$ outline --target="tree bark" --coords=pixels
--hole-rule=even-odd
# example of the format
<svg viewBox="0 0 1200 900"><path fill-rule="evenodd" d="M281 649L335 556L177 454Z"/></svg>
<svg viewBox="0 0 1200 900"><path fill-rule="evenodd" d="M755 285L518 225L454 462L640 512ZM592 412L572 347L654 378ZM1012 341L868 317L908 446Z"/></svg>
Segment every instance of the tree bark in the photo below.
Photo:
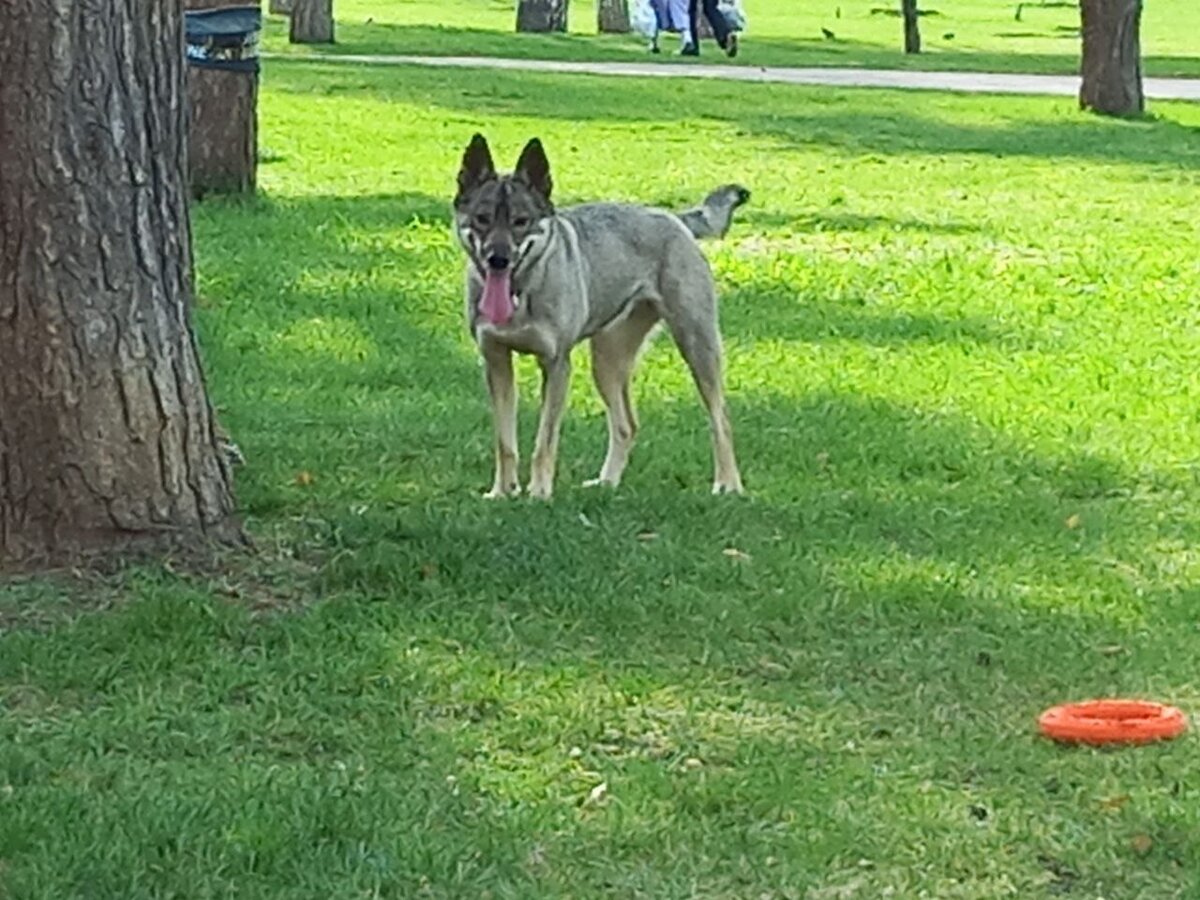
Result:
<svg viewBox="0 0 1200 900"><path fill-rule="evenodd" d="M1140 18L1142 10L1142 0L1081 0L1082 36L1082 49L1080 105L1084 108L1111 115L1136 115L1145 111L1140 54Z"/></svg>
<svg viewBox="0 0 1200 900"><path fill-rule="evenodd" d="M268 12L272 14L288 15L292 12L293 0L269 0Z"/></svg>
<svg viewBox="0 0 1200 900"><path fill-rule="evenodd" d="M334 43L333 0L293 0L290 21L289 39L290 43L310 44L315 43Z"/></svg>
<svg viewBox="0 0 1200 900"><path fill-rule="evenodd" d="M567 25L569 0L519 0L518 4L516 28L517 32L567 32Z"/></svg>
<svg viewBox="0 0 1200 900"><path fill-rule="evenodd" d="M254 193L256 185L257 147L257 109L258 73L226 71L189 65L187 69L187 89L189 104L188 158L190 187L194 197L201 198L209 193ZM184 0L188 9L209 9L229 5L229 0Z"/></svg>
<svg viewBox="0 0 1200 900"><path fill-rule="evenodd" d="M612 33L625 34L631 31L630 19L627 0L598 0L597 12L598 18L598 32L603 33Z"/></svg>
<svg viewBox="0 0 1200 900"><path fill-rule="evenodd" d="M904 29L904 49L906 54L919 54L921 50L921 41L917 0L901 0Z"/></svg>
<svg viewBox="0 0 1200 900"><path fill-rule="evenodd" d="M186 114L182 0L83 0L49 4L42 0L7 0L0 36L0 272L0 568L69 558L88 551L120 549L143 543L236 535L229 465L220 448L190 321L193 286L185 168Z"/></svg>

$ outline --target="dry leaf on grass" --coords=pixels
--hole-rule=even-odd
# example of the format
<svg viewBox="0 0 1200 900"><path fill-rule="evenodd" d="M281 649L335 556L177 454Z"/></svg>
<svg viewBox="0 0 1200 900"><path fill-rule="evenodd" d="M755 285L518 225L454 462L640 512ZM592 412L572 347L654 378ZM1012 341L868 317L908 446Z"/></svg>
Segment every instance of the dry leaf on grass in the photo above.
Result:
<svg viewBox="0 0 1200 900"><path fill-rule="evenodd" d="M601 782L590 791L584 805L597 805L603 803L608 797L608 787L606 782Z"/></svg>

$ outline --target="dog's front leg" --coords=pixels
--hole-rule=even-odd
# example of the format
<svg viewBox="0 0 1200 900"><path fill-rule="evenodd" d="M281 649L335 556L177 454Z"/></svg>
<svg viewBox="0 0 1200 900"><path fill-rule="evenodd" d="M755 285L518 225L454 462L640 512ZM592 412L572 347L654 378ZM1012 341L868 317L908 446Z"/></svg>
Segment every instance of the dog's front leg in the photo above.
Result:
<svg viewBox="0 0 1200 900"><path fill-rule="evenodd" d="M569 354L551 358L539 358L543 376L542 391L542 402L538 430L532 462L529 490L531 496L541 499L549 499L552 495L561 422L567 399L571 370Z"/></svg>
<svg viewBox="0 0 1200 900"><path fill-rule="evenodd" d="M517 390L514 375L512 353L508 348L491 346L484 349L483 354L485 362L487 383L493 411L495 462L495 473L493 487L483 497L493 499L519 494L520 490L518 467L517 418Z"/></svg>

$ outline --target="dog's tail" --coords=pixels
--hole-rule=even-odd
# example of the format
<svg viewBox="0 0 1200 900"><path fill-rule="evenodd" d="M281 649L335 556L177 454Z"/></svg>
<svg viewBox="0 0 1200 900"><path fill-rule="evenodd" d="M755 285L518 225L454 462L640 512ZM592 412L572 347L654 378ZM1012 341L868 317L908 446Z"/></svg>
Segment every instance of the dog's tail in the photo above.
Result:
<svg viewBox="0 0 1200 900"><path fill-rule="evenodd" d="M677 215L697 240L724 237L730 227L735 210L746 203L750 197L750 191L739 184L730 184L719 187L707 195L700 205Z"/></svg>

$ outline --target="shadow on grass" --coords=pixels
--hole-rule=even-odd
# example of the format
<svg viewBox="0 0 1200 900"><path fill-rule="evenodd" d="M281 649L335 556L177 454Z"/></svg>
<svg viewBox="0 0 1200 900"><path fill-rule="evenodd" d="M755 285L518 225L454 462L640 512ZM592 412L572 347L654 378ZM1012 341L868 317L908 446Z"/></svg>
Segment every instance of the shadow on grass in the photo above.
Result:
<svg viewBox="0 0 1200 900"><path fill-rule="evenodd" d="M647 52L646 42L636 35L514 34L491 29L342 21L338 23L337 44L298 51L284 42L283 30L269 24L270 47L291 53L318 56L323 54L465 56L578 61L651 61L665 65L690 65L694 62L668 54L653 56ZM718 62L724 65L791 67L847 67L916 70L1052 74L1077 75L1080 59L1073 46L1069 52L1038 54L957 49L930 36L926 42L925 52L916 57L903 53L897 45L840 38L829 41L816 32L810 37L762 37L752 34L743 41L744 52L736 60L728 60L710 41L704 44L699 62ZM1143 69L1150 76L1200 76L1200 60L1184 56L1144 56ZM1073 35L1051 29L1021 36L1071 39Z"/></svg>
<svg viewBox="0 0 1200 900"><path fill-rule="evenodd" d="M445 231L446 205L424 194L263 202L221 213L231 235L252 231L268 244L290 248L279 264L239 275L238 290L258 300L239 305L210 274L204 278L223 314L202 318L214 381L251 459L246 497L252 515L305 512L337 558L327 573L328 587L368 592L421 590L421 565L433 561L450 594L480 592L508 603L535 592L546 571L557 573L551 591L566 618L588 613L589 590L612 595L596 633L611 630L629 639L621 585L661 586L665 575L692 566L689 583L736 587L742 577L720 551L727 540L762 561L763 570L789 571L788 555L821 546L805 589L830 597L837 593L825 579L841 559L892 558L920 582L923 562L966 572L1000 568L1046 570L1046 558L1081 579L1095 563L1091 532L1067 529L1062 522L1090 503L1106 511L1132 488L1133 477L1096 458L1046 460L978 427L869 400L834 395L788 399L742 393L733 399L740 449L755 502L716 505L702 494L709 474L705 421L689 388L675 398L643 401L644 434L623 490L617 495L572 492L600 461L603 419L575 411L566 424L562 461L563 507L477 504L475 493L488 478L490 431L478 366L461 326L459 250L450 243L415 256L403 249L403 225L413 221ZM771 336L782 341L851 340L880 345L926 341L999 342L1020 340L989 322L903 316L853 304L797 303L793 317L772 316ZM753 328L752 303L772 286L750 283L731 295L725 330L732 341ZM347 355L329 330L295 331L298 323L342 318L355 325ZM583 509L625 535L614 545L563 510ZM207 257L238 253L199 220L198 242ZM658 532L665 540L645 548L635 541L639 529ZM671 519L691 522L688 533L666 538ZM295 485L292 475L311 470L315 485ZM1136 557L1136 540L1110 555ZM707 543L697 558L687 544L694 538ZM328 225L298 233L297 227L315 220ZM523 433L528 437L533 409L524 410ZM1025 602L1019 594L993 602Z"/></svg>
<svg viewBox="0 0 1200 900"><path fill-rule="evenodd" d="M536 668L573 665L598 671L641 671L658 684L706 673L741 693L772 703L804 683L821 692L847 691L862 708L885 709L915 689L961 711L995 689L995 672L969 663L981 652L1002 660L1006 646L1023 644L1021 670L1003 671L1013 701L1084 683L1112 689L1140 676L1074 653L1071 647L1113 644L1161 612L1151 596L1138 596L1123 571L1142 567L1144 547L1165 527L1189 542L1199 536L1187 523L1156 524L1149 508L1126 503L1139 477L1096 457L1047 458L976 424L866 398L835 394L782 396L742 391L730 399L751 500L721 501L706 496L710 467L705 419L688 385L667 400L659 388L639 401L644 428L624 485L616 494L575 488L600 463L603 417L575 408L565 425L556 504L484 503L477 496L490 475L490 423L475 358L461 329L459 251L451 243L413 255L400 238L407 222L445 231L447 208L437 197L410 194L357 198L311 197L221 210L219 220L198 222L198 243L207 259L239 256L238 234L253 232L268 246L289 248L274 265L238 275L238 291L257 300L239 304L201 259L201 271L223 313L202 320L216 390L250 459L241 490L252 517L300 519L327 562L320 584L325 594L384 600L387 610L351 613L351 619L381 615L416 641L457 641L469 656L499 642L498 659ZM851 340L877 345L932 341L993 342L1015 340L990 322L893 315L864 305L803 303L791 318L770 314L772 337L796 341ZM370 349L361 356L333 356L320 346L279 347L296 322L351 317ZM725 332L735 341L752 329L753 301L777 288L752 282L731 294ZM526 448L534 409L521 414ZM293 483L298 471L313 472L312 485Z"/></svg>
<svg viewBox="0 0 1200 900"><path fill-rule="evenodd" d="M751 498L710 498L707 426L693 392L640 391L643 433L619 492L574 488L600 461L604 424L595 411L568 416L556 503L483 503L490 439L478 368L460 328L461 261L448 233L444 201L416 194L202 204L196 215L204 344L215 391L249 457L242 492L250 513L307 533L326 561L317 586L326 601L303 615L253 620L200 585L160 572L133 576L137 603L47 634L6 635L1 673L0 783L6 787L0 839L10 891L129 896L132 871L145 895L218 896L308 879L305 895L482 896L563 896L594 884L598 895L741 896L784 859L791 888L871 858L883 869L919 823L924 847L972 861L969 876L942 862L963 885L998 859L995 885L1042 875L1034 859L1014 859L1012 832L971 825L967 807L984 802L1032 810L1049 822L1019 848L1089 845L1088 859L1113 860L1077 822L1110 764L1145 793L1170 880L1196 868L1186 815L1164 797L1191 750L1160 747L1124 764L1014 739L1049 700L1175 684L1192 638L1153 628L1189 601L1155 585L1149 549L1160 536L1195 546L1196 523L1162 517L1139 474L1085 453L1052 458L973 422L846 393L741 391L730 401ZM820 326L797 325L793 338L907 339L903 328L852 309L816 311ZM1161 864L1122 858L1094 874L1110 890ZM591 802L601 778L616 799ZM664 833L679 846L662 866ZM951 323L925 324L946 341ZM963 339L990 339L975 322ZM1107 651L1125 645L1136 666Z"/></svg>
<svg viewBox="0 0 1200 900"><path fill-rule="evenodd" d="M1037 121L977 125L903 114L891 111L872 114L856 111L850 115L826 108L803 115L762 117L738 122L750 132L769 135L784 143L837 150L889 154L975 154L989 156L1072 158L1134 163L1179 168L1200 168L1200 129L1163 119L1117 122L1095 118L1059 122Z"/></svg>
<svg viewBox="0 0 1200 900"><path fill-rule="evenodd" d="M998 116L981 123L951 120L958 103L970 117L979 115L979 98L944 98L938 101L942 117L915 115L904 92L870 91L868 104L862 92L823 88L764 90L758 85L704 82L665 85L648 80L525 73L491 72L476 82L417 67L405 68L401 78L394 69L303 63L276 64L271 76L276 90L320 96L367 91L381 100L424 104L476 115L484 109L489 117L608 120L616 122L681 122L702 117L729 124L745 134L767 136L783 145L808 146L854 154L953 154L1099 160L1187 169L1200 167L1200 129L1166 119L1129 121L1080 116L1071 118ZM1024 107L1030 113L1045 113L1047 101L1015 98L1004 101L1014 110Z"/></svg>

